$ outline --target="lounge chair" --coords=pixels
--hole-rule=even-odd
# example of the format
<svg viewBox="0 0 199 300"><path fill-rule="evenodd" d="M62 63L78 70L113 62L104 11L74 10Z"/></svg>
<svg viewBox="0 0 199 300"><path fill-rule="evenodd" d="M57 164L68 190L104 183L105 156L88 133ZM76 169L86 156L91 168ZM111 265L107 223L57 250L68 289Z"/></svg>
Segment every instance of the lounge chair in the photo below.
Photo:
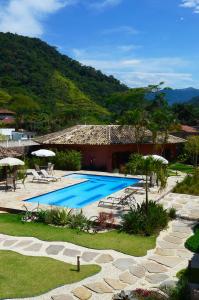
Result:
<svg viewBox="0 0 199 300"><path fill-rule="evenodd" d="M50 179L48 178L45 178L41 176L36 172L38 171L32 170L32 176L33 174L32 182L36 181L39 182L44 183L48 183L53 180Z"/></svg>
<svg viewBox="0 0 199 300"><path fill-rule="evenodd" d="M46 172L48 171L42 169L41 172L41 173L43 176L43 178L51 179L55 181L61 180L61 177L50 175Z"/></svg>
<svg viewBox="0 0 199 300"><path fill-rule="evenodd" d="M145 192L146 192L144 187L138 186L130 186L126 188L125 191L126 192L128 193L134 191L137 193L141 194L145 194Z"/></svg>
<svg viewBox="0 0 199 300"><path fill-rule="evenodd" d="M136 200L134 196L134 195L136 192L137 191L133 191L133 192L122 197L112 197L114 196L109 197L105 200L103 200L99 201L98 206L108 206L112 208L116 208L123 207L128 206L126 207L131 207L135 205Z"/></svg>

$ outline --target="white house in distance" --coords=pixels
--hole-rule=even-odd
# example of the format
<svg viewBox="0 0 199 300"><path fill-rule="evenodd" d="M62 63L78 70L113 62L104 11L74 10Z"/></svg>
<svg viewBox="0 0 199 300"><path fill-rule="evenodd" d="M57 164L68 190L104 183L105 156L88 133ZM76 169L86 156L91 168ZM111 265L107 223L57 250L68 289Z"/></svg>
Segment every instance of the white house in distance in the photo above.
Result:
<svg viewBox="0 0 199 300"><path fill-rule="evenodd" d="M30 140L34 137L35 137L36 134L37 133L24 130L15 131L15 128L0 128L0 134L4 136L5 136L5 140L14 141L26 140Z"/></svg>

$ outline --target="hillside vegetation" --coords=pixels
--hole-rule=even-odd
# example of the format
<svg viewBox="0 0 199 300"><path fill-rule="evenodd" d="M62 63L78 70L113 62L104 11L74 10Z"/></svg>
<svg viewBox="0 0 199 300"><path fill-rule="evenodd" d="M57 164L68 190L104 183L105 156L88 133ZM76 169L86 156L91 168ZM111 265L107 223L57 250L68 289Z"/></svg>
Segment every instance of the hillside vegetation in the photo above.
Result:
<svg viewBox="0 0 199 300"><path fill-rule="evenodd" d="M47 132L78 123L105 123L109 118L109 112L104 106L105 99L114 93L127 90L126 86L122 84L112 76L103 75L100 71L96 71L94 68L83 66L78 62L65 55L60 54L55 48L38 39L25 37L8 33L0 33L0 107L13 109L17 114L17 125L19 128L23 124L30 129L42 132Z"/></svg>

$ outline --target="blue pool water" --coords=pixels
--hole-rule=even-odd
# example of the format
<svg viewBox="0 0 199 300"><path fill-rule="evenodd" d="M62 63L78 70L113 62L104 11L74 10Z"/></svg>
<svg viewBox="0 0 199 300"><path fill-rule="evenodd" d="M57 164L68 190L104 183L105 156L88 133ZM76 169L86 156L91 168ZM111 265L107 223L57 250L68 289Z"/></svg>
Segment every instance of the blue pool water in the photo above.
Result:
<svg viewBox="0 0 199 300"><path fill-rule="evenodd" d="M76 179L84 179L87 181L72 186L60 189L56 191L52 192L36 197L27 200L27 202L36 202L42 204L53 205L65 207L70 208L82 208L105 197L136 183L140 180L132 178L127 178L108 176L102 176L73 173L64 177Z"/></svg>

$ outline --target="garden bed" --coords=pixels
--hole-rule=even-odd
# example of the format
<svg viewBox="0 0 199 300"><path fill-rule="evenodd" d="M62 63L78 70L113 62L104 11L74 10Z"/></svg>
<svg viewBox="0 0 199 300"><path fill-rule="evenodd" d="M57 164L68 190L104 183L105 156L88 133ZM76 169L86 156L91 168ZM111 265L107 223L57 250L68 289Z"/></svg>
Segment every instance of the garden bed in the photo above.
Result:
<svg viewBox="0 0 199 300"><path fill-rule="evenodd" d="M155 248L156 236L150 236L148 237L140 235L132 235L114 230L104 233L92 234L84 232L78 232L77 230L68 228L58 228L50 226L45 224L39 223L21 223L21 215L9 214L0 214L0 233L15 236L30 236L35 237L42 240L49 241L63 241L72 243L78 245L93 249L97 249L102 250L110 249L118 251L128 255L137 256L142 256L146 255L148 250Z"/></svg>

